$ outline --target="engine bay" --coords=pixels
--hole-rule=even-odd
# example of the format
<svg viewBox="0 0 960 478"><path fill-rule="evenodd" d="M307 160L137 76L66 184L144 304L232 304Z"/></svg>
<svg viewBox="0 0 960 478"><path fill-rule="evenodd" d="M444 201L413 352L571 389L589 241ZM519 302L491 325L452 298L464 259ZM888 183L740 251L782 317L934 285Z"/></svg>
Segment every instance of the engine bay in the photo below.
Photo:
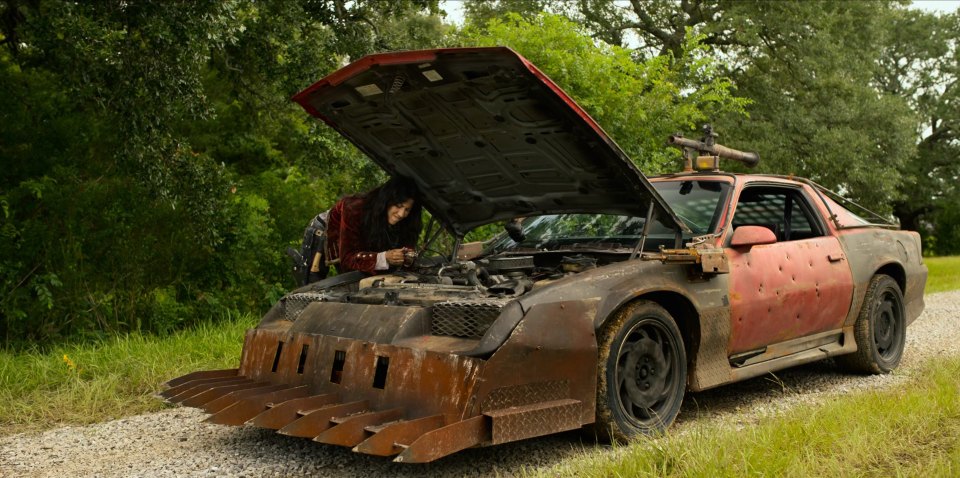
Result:
<svg viewBox="0 0 960 478"><path fill-rule="evenodd" d="M444 261L420 261L411 268L380 275L369 276L356 281L326 287L322 282L314 284L309 293L316 296L314 300L390 305L416 305L429 306L439 302L454 300L508 299L519 297L537 288L562 278L614 262L627 259L629 253L607 251L590 253L566 251L543 251L530 254L519 253L499 254L476 259L452 262Z"/></svg>

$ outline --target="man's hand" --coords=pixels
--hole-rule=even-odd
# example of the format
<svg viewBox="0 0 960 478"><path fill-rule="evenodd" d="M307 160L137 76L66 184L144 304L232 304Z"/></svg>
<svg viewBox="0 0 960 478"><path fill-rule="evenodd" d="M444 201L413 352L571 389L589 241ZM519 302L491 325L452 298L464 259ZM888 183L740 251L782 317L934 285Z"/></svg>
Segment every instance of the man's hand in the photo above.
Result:
<svg viewBox="0 0 960 478"><path fill-rule="evenodd" d="M404 249L400 248L396 249L385 251L385 257L388 263L388 264L396 266L403 265L404 261Z"/></svg>

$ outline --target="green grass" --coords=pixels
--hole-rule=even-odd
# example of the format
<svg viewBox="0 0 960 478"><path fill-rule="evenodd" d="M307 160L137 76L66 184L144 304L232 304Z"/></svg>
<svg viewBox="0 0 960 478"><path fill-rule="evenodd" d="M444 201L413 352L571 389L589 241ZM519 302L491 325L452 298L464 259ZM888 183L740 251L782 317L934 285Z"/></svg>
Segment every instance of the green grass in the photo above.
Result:
<svg viewBox="0 0 960 478"><path fill-rule="evenodd" d="M68 424L84 424L161 409L166 406L153 395L164 381L195 370L237 367L245 329L257 324L255 318L248 316L228 319L216 324L207 324L163 338L134 334L93 344L64 346L48 352L0 352L0 434L4 435Z"/></svg>
<svg viewBox="0 0 960 478"><path fill-rule="evenodd" d="M929 270L929 274L925 292L930 293L960 289L960 256L943 257L925 258L924 260Z"/></svg>
<svg viewBox="0 0 960 478"><path fill-rule="evenodd" d="M759 424L738 429L736 425L717 423L702 425L661 438L646 439L622 448L613 456L591 452L546 473L551 476L648 477L835 476L904 476L949 477L960 475L960 358L955 357L929 366L908 385L897 389L845 396L819 405L802 406Z"/></svg>

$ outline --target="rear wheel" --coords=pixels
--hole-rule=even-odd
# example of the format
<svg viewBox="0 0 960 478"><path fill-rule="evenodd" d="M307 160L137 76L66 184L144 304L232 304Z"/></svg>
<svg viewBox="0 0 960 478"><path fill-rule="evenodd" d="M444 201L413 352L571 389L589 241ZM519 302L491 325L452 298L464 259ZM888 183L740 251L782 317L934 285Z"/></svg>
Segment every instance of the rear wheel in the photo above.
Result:
<svg viewBox="0 0 960 478"><path fill-rule="evenodd" d="M905 314L901 289L894 279L887 275L879 274L873 277L868 287L860 313L854 327L854 334L858 349L855 353L837 357L838 364L853 372L878 374L890 372L898 366L904 352L906 325Z"/></svg>
<svg viewBox="0 0 960 478"><path fill-rule="evenodd" d="M629 305L606 325L599 337L599 346L596 432L601 439L625 441L637 435L662 432L673 422L679 411L686 388L686 355L680 332L674 320L666 310L652 302L640 301Z"/></svg>

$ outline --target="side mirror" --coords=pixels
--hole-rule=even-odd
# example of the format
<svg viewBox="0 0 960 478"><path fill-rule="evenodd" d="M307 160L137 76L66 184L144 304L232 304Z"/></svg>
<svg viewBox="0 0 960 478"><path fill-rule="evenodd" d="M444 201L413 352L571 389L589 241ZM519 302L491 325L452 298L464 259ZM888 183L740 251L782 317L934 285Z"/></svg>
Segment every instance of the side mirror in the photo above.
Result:
<svg viewBox="0 0 960 478"><path fill-rule="evenodd" d="M504 228L508 234L511 239L517 243L521 243L525 239L525 235L522 229L521 223L523 219L522 217L518 217L510 220L504 226Z"/></svg>
<svg viewBox="0 0 960 478"><path fill-rule="evenodd" d="M742 247L777 243L777 238L773 231L766 227L751 225L745 225L736 228L730 243L731 247Z"/></svg>

